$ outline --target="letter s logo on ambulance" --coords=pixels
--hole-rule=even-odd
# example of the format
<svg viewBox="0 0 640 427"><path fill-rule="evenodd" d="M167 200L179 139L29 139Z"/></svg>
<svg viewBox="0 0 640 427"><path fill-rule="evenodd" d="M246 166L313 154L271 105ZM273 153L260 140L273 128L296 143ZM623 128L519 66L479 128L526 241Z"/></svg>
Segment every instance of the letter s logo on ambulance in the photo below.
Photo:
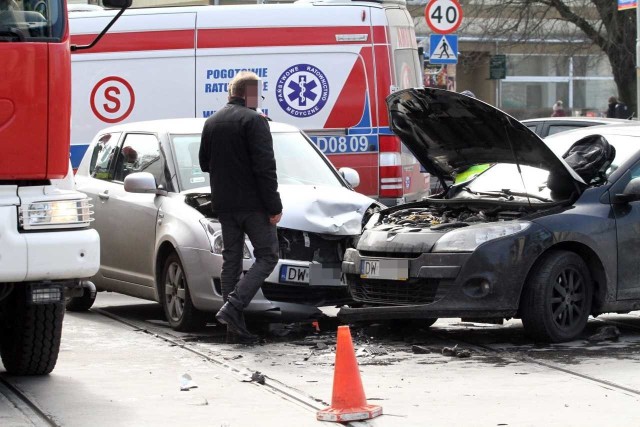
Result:
<svg viewBox="0 0 640 427"><path fill-rule="evenodd" d="M90 100L91 109L97 118L106 123L117 123L127 118L133 110L135 103L135 94L131 85L125 79L115 76L109 76L99 81L94 87L91 93Z"/></svg>
<svg viewBox="0 0 640 427"><path fill-rule="evenodd" d="M276 97L279 104L282 109L291 116L303 118L312 116L319 112L325 105L328 99L329 93L329 85L328 80L323 72L314 66L307 64L298 64L287 68L278 79L276 85Z"/></svg>

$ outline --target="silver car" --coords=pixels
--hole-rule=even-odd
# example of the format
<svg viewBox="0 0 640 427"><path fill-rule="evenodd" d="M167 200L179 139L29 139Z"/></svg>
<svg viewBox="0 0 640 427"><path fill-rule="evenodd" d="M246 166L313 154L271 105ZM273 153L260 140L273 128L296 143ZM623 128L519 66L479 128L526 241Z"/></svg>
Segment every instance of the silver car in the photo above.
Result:
<svg viewBox="0 0 640 427"><path fill-rule="evenodd" d="M184 331L201 328L222 305L220 278L223 248L220 223L211 216L211 198L208 174L201 172L198 156L203 119L177 119L134 123L111 127L100 132L87 150L76 174L77 189L94 198L95 226L101 237L101 269L93 279L98 291L113 291L162 303L171 328ZM270 122L278 175L279 188L284 208L278 229L280 261L248 308L247 313L262 315L273 321L293 321L321 317L320 306L341 304L349 299L340 267L345 250L353 246L361 231L363 222L381 206L373 200L352 190L359 182L358 173L348 167L337 171L304 133L292 126ZM89 309L96 295L88 292L79 299L69 301L68 305L76 309ZM247 239L244 252L244 271L254 263L251 244Z"/></svg>

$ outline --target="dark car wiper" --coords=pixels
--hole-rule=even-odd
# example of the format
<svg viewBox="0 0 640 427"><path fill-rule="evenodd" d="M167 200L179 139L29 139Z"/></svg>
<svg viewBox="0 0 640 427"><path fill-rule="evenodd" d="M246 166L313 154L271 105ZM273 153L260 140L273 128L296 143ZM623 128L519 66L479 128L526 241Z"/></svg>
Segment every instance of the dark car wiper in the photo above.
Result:
<svg viewBox="0 0 640 427"><path fill-rule="evenodd" d="M25 41L25 35L20 29L8 27L0 27L0 42L7 42L18 41Z"/></svg>
<svg viewBox="0 0 640 427"><path fill-rule="evenodd" d="M484 192L472 191L468 187L464 187L464 189L473 194L481 195L494 196L505 196L514 197L533 198L545 202L552 202L553 200L536 195L528 193L513 192L509 189L503 189L499 191L488 191Z"/></svg>

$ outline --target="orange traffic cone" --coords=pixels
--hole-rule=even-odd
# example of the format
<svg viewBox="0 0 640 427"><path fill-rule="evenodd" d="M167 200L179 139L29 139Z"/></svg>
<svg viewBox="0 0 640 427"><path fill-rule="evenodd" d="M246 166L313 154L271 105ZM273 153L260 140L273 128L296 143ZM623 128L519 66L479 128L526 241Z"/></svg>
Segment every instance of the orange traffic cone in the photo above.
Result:
<svg viewBox="0 0 640 427"><path fill-rule="evenodd" d="M367 404L362 384L349 328L348 326L339 326L337 334L337 346L334 373L333 390L331 406L317 412L317 419L323 421L345 422L359 420L371 419L382 414L382 406Z"/></svg>

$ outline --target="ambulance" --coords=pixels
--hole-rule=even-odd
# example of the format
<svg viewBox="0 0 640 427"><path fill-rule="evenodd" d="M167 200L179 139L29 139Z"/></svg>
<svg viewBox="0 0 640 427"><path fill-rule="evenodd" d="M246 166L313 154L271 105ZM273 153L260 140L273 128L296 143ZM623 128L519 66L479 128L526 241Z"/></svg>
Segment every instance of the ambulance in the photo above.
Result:
<svg viewBox="0 0 640 427"><path fill-rule="evenodd" d="M422 76L413 22L404 0L352 1L343 0L302 0L294 3L221 6L195 6L128 10L92 51L77 51L72 56L72 162L76 167L97 130L112 124L153 119L185 117L207 117L226 104L229 81L241 70L251 70L261 78L262 109L272 120L288 123L304 130L336 167L352 167L360 174L359 192L391 205L416 199L428 193L429 175L422 172L418 162L390 130L385 98L398 89L422 86ZM114 10L71 12L70 19L72 43L81 44L90 41L114 14Z"/></svg>

